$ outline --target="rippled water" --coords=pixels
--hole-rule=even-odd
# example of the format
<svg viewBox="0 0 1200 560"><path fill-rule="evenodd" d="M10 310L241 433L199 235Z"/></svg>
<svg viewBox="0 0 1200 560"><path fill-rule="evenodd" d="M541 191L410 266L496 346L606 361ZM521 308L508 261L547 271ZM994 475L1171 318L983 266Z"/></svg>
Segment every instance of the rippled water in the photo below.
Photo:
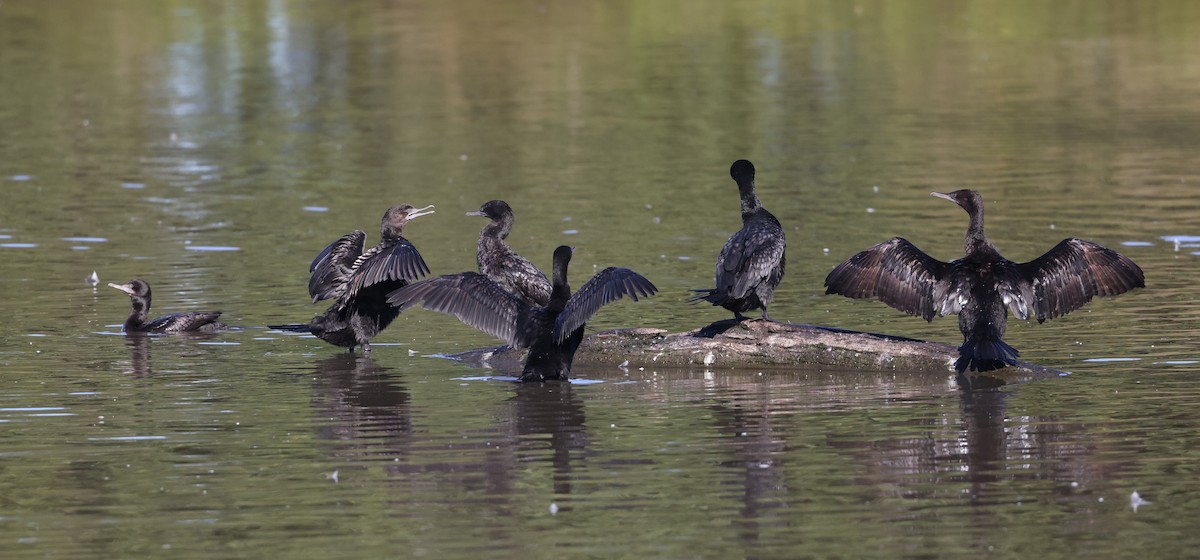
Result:
<svg viewBox="0 0 1200 560"><path fill-rule="evenodd" d="M7 313L0 327L0 557L415 557L1182 557L1199 544L1191 527L1200 510L1194 475L1200 433L1196 288L1200 235L1195 149L1200 143L1200 8L1191 3L801 2L416 3L412 2L8 2L0 5L0 305ZM434 356L497 343L440 314L408 312L378 338L371 360L345 354L315 338L268 331L261 325L305 320L320 309L305 298L307 263L328 242L357 227L375 241L380 214L396 201L439 208L406 230L436 274L472 269L480 219L462 216L490 198L505 198L518 212L512 245L543 267L557 244L577 246L573 282L607 265L630 266L661 289L657 297L605 307L592 325L688 329L727 316L723 311L683 304L686 290L711 283L713 257L739 222L729 163L742 156L756 162L760 197L788 228L788 269L771 314L779 319L957 342L954 319L925 323L879 304L823 296L822 280L830 268L853 252L899 234L944 261L960 254L966 214L927 193L969 186L985 193L990 238L1013 260L1031 260L1067 235L1089 239L1126 253L1145 269L1148 287L1043 324L1010 323L1009 340L1027 360L1073 373L992 393L961 393L950 378L902 372L578 369L573 383L517 386L501 371L477 369ZM217 309L242 330L207 337L129 337L120 334L129 299L103 285L137 277L154 285L154 312Z"/></svg>

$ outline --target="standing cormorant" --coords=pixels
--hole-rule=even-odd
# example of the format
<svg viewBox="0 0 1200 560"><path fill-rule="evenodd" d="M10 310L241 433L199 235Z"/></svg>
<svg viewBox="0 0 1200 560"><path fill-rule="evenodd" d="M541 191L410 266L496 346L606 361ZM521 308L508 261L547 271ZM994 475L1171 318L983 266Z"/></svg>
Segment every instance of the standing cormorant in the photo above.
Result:
<svg viewBox="0 0 1200 560"><path fill-rule="evenodd" d="M582 341L584 324L603 306L627 295L634 300L656 293L657 288L644 277L626 268L609 267L596 274L572 295L567 278L567 270L573 248L560 245L553 254L553 287L549 304L545 307L530 305L485 276L472 272L446 275L415 283L391 293L387 300L402 310L418 304L430 310L452 315L467 324L503 340L512 346L530 348L521 377L522 381L567 380L576 350Z"/></svg>
<svg viewBox="0 0 1200 560"><path fill-rule="evenodd" d="M335 300L326 312L313 318L308 324L272 325L268 328L299 332L309 332L331 344L348 348L352 352L356 346L362 347L364 355L370 355L370 340L389 325L399 315L399 310L385 301L387 294L429 273L428 267L415 247L401 234L409 220L434 213L433 206L417 209L407 204L400 204L390 208L381 219L380 243L364 252L366 234L359 229L347 234L331 244L319 253L310 266L311 275L308 290L313 302L329 299Z"/></svg>
<svg viewBox="0 0 1200 560"><path fill-rule="evenodd" d="M477 259L479 272L509 292L517 296L530 305L545 306L549 304L552 288L550 282L544 274L529 261L515 252L505 241L512 229L514 222L514 214L510 206L502 200L491 200L482 205L478 211L468 212L467 216L485 216L491 220L480 232L477 249Z"/></svg>
<svg viewBox="0 0 1200 560"><path fill-rule="evenodd" d="M691 290L699 294L689 298L689 302L704 300L733 312L737 320L745 319L741 313L761 307L763 319L770 319L766 309L773 299L773 294L784 274L786 241L784 232L778 220L762 206L756 194L754 184L755 170L751 161L739 160L731 164L730 175L737 183L740 193L743 227L729 238L720 253L716 262L715 288Z"/></svg>
<svg viewBox="0 0 1200 560"><path fill-rule="evenodd" d="M149 283L139 279L135 279L123 285L109 283L108 286L129 294L132 310L123 325L124 332L161 333L203 332L210 333L226 329L227 325L217 321L222 312L189 312L172 314L147 321L147 316L151 305L152 293Z"/></svg>
<svg viewBox="0 0 1200 560"><path fill-rule="evenodd" d="M1009 311L1024 321L1034 312L1039 323L1069 313L1097 296L1113 296L1144 285L1144 273L1132 260L1097 244L1069 237L1035 260L1021 264L1006 260L984 234L983 200L979 192L964 189L948 193L930 193L958 204L971 217L964 241L964 257L946 264L926 254L904 238L897 237L860 252L836 267L825 279L826 293L858 298L877 298L895 308L931 321L935 315L957 314L964 342L959 348L960 356L955 365L958 372L994 370L1016 362L1019 352L1002 341Z"/></svg>

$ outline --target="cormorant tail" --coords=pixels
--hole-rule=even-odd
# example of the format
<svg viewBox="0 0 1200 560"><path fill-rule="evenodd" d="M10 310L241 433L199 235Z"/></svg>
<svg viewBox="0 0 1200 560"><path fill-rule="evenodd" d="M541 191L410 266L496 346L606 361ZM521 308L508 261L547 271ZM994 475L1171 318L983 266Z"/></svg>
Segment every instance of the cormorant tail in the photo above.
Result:
<svg viewBox="0 0 1200 560"><path fill-rule="evenodd" d="M995 339L970 339L959 347L960 358L955 363L956 370L960 373L967 371L984 372L1002 368L1006 365L1016 365L1019 353L1016 349L1001 340Z"/></svg>

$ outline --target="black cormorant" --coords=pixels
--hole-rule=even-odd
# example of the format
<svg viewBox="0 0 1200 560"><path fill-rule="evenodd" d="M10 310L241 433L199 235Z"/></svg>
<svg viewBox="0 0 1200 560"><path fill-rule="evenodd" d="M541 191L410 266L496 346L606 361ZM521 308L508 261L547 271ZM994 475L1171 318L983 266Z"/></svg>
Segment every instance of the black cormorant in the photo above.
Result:
<svg viewBox="0 0 1200 560"><path fill-rule="evenodd" d="M387 300L402 310L418 304L430 310L452 315L467 324L503 340L512 346L530 348L521 377L522 381L567 380L576 351L583 337L583 325L603 306L627 295L634 300L656 293L657 288L644 277L626 268L609 267L596 274L572 295L567 279L567 267L574 249L560 245L553 254L553 287L549 304L545 307L530 305L485 276L472 272L446 275L415 283L391 293Z"/></svg>
<svg viewBox="0 0 1200 560"><path fill-rule="evenodd" d="M123 285L109 283L108 286L129 294L132 309L123 326L125 332L162 333L205 332L214 332L226 329L226 325L217 321L222 312L189 312L172 314L146 321L151 304L152 294L149 283L139 279L135 279Z"/></svg>
<svg viewBox="0 0 1200 560"><path fill-rule="evenodd" d="M313 318L308 324L272 325L268 328L299 332L309 332L331 344L352 350L357 346L362 348L365 355L371 352L369 341L391 323L399 315L399 310L385 301L387 294L429 273L428 267L415 247L401 234L408 221L434 212L432 205L418 209L405 203L390 207L381 220L380 243L364 252L366 234L359 229L342 237L320 252L310 265L309 293L314 303L326 299L336 300L326 312Z"/></svg>
<svg viewBox="0 0 1200 560"><path fill-rule="evenodd" d="M1144 285L1143 271L1130 259L1092 242L1068 237L1038 259L1021 264L1006 260L984 234L983 199L977 191L964 189L949 193L930 193L958 204L971 216L964 243L964 257L947 264L926 254L904 238L897 237L860 252L836 267L825 279L826 293L858 298L877 298L895 308L931 321L934 315L959 314L959 326L964 338L955 366L958 371L988 371L1016 363L1018 351L1002 341L1009 311L1022 320L1035 313L1039 323L1069 313L1097 296L1113 296Z"/></svg>
<svg viewBox="0 0 1200 560"><path fill-rule="evenodd" d="M544 274L529 261L515 252L505 241L512 229L514 221L514 214L510 206L502 200L491 200L480 207L479 211L467 212L468 216L485 216L491 220L480 232L477 249L477 258L479 273L484 275L509 292L517 296L530 305L545 306L549 304L552 288L550 282Z"/></svg>
<svg viewBox="0 0 1200 560"><path fill-rule="evenodd" d="M743 319L742 312L762 308L762 317L769 320L767 309L773 298L773 294L784 274L786 241L784 232L778 220L762 206L755 192L754 182L755 172L753 164L746 160L738 160L731 165L730 174L737 184L740 193L743 227L729 238L720 253L716 262L715 288L691 290L699 294L690 298L689 302L704 300L733 312L738 320Z"/></svg>

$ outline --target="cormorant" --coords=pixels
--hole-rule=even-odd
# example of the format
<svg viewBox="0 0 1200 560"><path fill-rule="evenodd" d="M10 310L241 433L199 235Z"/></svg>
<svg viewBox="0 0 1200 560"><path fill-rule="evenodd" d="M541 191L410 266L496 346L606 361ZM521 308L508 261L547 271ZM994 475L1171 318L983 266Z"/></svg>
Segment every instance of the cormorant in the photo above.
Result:
<svg viewBox="0 0 1200 560"><path fill-rule="evenodd" d="M963 340L955 366L958 372L994 370L1016 362L1019 352L1003 341L1009 309L1016 317L1025 320L1034 312L1039 323L1066 314L1086 304L1095 296L1113 296L1144 285L1144 273L1132 260L1102 246L1075 238L1067 238L1039 258L1022 264L1006 260L984 234L983 200L979 192L964 189L949 193L930 193L958 204L970 215L962 258L946 263L927 255L904 238L897 237L860 252L836 267L826 278L827 294L839 294L854 298L877 298L895 308L931 321L935 315L958 314Z"/></svg>
<svg viewBox="0 0 1200 560"><path fill-rule="evenodd" d="M365 233L359 230L346 234L320 252L310 265L309 293L314 303L326 299L335 300L326 312L313 318L308 324L270 325L269 328L297 332L308 332L336 346L346 347L352 352L356 346L362 347L364 355L370 355L370 340L389 325L399 315L399 310L385 301L387 294L429 273L428 267L415 247L401 235L403 228L411 219L434 213L433 206L417 209L407 204L399 204L390 208L381 219L380 243L364 252Z"/></svg>
<svg viewBox="0 0 1200 560"><path fill-rule="evenodd" d="M733 312L737 320L745 319L741 313L761 307L763 319L771 320L766 310L773 298L773 294L784 274L786 241L784 232L778 220L762 206L755 192L754 182L755 172L753 164L746 160L738 160L731 165L730 174L737 184L740 193L743 227L729 238L720 253L716 262L715 288L691 290L697 294L686 301L692 302L704 300Z"/></svg>
<svg viewBox="0 0 1200 560"><path fill-rule="evenodd" d="M227 325L217 321L222 312L189 312L172 314L147 321L147 316L151 305L152 293L149 283L139 279L135 279L123 285L109 283L108 286L129 294L132 310L123 325L125 333L140 332L149 333L215 332L226 329Z"/></svg>
<svg viewBox="0 0 1200 560"><path fill-rule="evenodd" d="M567 380L576 350L582 341L584 324L603 306L627 295L634 300L657 293L657 288L643 276L626 268L609 267L596 274L572 295L567 278L567 270L573 248L560 245L553 253L552 295L547 307L530 305L485 276L472 272L446 275L415 283L389 294L388 301L403 310L418 304L430 310L452 315L467 324L503 340L512 346L530 348L521 377L522 381Z"/></svg>
<svg viewBox="0 0 1200 560"><path fill-rule="evenodd" d="M480 232L477 249L477 259L479 272L509 292L517 296L530 305L545 306L549 304L552 288L550 282L544 274L529 261L515 252L505 241L512 229L514 221L514 214L510 206L502 200L491 200L482 205L478 211L468 212L467 216L485 216L491 220Z"/></svg>

